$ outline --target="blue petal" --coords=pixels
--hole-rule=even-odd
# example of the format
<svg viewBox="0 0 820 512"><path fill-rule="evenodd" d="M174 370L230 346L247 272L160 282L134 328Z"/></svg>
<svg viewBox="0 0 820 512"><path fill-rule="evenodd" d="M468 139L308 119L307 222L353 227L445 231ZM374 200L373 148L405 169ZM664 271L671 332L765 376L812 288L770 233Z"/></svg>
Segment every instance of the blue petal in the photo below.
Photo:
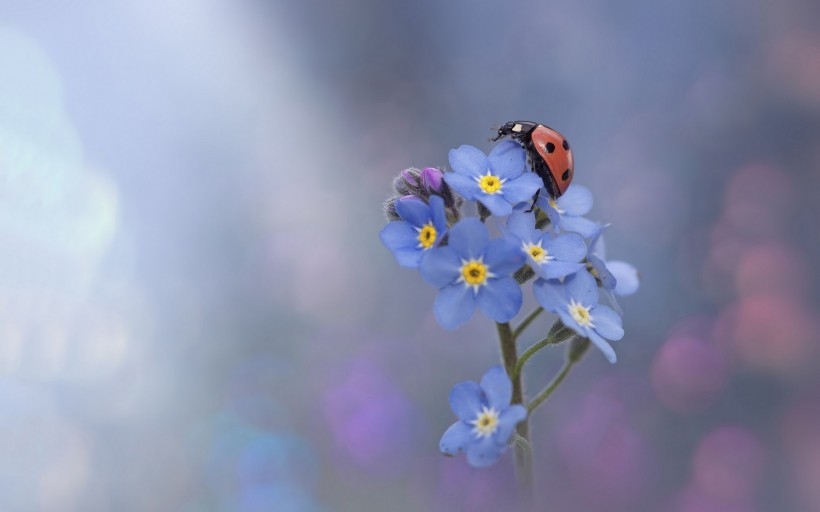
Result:
<svg viewBox="0 0 820 512"><path fill-rule="evenodd" d="M489 194L483 193L478 196L475 199L483 204L494 216L505 216L510 214L514 208L501 194Z"/></svg>
<svg viewBox="0 0 820 512"><path fill-rule="evenodd" d="M526 163L526 152L520 144L507 140L495 146L488 156L489 164L493 174L503 179L514 179L521 175L524 171Z"/></svg>
<svg viewBox="0 0 820 512"><path fill-rule="evenodd" d="M414 228L404 221L392 221L380 231L380 237L385 246L390 249L400 266L412 268L418 267L422 256L423 250L418 247L418 234Z"/></svg>
<svg viewBox="0 0 820 512"><path fill-rule="evenodd" d="M475 435L472 431L473 427L462 421L458 421L449 427L442 436L439 446L440 450L443 454L452 456L464 451L468 445L475 440Z"/></svg>
<svg viewBox="0 0 820 512"><path fill-rule="evenodd" d="M477 218L471 217L459 221L456 225L451 228L448 243L458 256L463 259L473 259L481 257L485 251L489 243L489 233L486 226Z"/></svg>
<svg viewBox="0 0 820 512"><path fill-rule="evenodd" d="M516 425L525 419L527 415L527 409L520 404L516 404L509 407L500 414L498 419L499 421L497 430L492 436L496 444L507 445L515 429Z"/></svg>
<svg viewBox="0 0 820 512"><path fill-rule="evenodd" d="M530 243L536 240L540 235L540 231L535 229L535 216L533 212L525 213L523 208L516 208L506 221L505 232L522 241Z"/></svg>
<svg viewBox="0 0 820 512"><path fill-rule="evenodd" d="M521 307L523 298L521 289L517 282L511 276L498 279L490 279L487 284L480 289L475 303L484 315L497 322L506 322L512 319L519 311Z"/></svg>
<svg viewBox="0 0 820 512"><path fill-rule="evenodd" d="M597 278L601 281L602 287L607 290L612 290L616 288L617 282L616 278L609 270L603 260L594 255L590 254L587 259L597 274Z"/></svg>
<svg viewBox="0 0 820 512"><path fill-rule="evenodd" d="M443 235L446 230L447 225L446 222L446 216L444 202L443 198L437 195L431 195L429 199L429 205L431 212L433 224L437 231L438 236Z"/></svg>
<svg viewBox="0 0 820 512"><path fill-rule="evenodd" d="M398 264L403 267L410 268L417 268L422 260L426 253L426 250L418 248L401 248L399 249L395 249L393 252Z"/></svg>
<svg viewBox="0 0 820 512"><path fill-rule="evenodd" d="M573 263L558 261L553 261L539 265L532 262L530 264L535 273L540 277L547 279L555 279L564 278L573 274L584 268L584 264L580 263Z"/></svg>
<svg viewBox="0 0 820 512"><path fill-rule="evenodd" d="M546 212L549 210L555 210L550 203L550 198L549 194L545 188L542 188L540 192L539 196L536 202L537 206Z"/></svg>
<svg viewBox="0 0 820 512"><path fill-rule="evenodd" d="M565 279L566 291L569 297L587 307L597 304L599 297L597 283L594 277L589 272L579 272Z"/></svg>
<svg viewBox="0 0 820 512"><path fill-rule="evenodd" d="M441 288L450 284L457 280L460 274L461 262L453 249L447 246L431 249L420 265L420 273L425 282L437 288Z"/></svg>
<svg viewBox="0 0 820 512"><path fill-rule="evenodd" d="M620 340L624 335L624 330L622 326L622 319L617 313L608 307L603 305L592 307L590 311L595 331L604 338L610 340Z"/></svg>
<svg viewBox="0 0 820 512"><path fill-rule="evenodd" d="M444 173L444 180L456 193L468 200L475 200L484 194L479 185L474 178L462 175L452 172Z"/></svg>
<svg viewBox="0 0 820 512"><path fill-rule="evenodd" d="M434 313L440 325L446 329L453 330L468 321L474 312L476 299L472 289L460 283L442 288L439 292L434 302L433 307Z"/></svg>
<svg viewBox="0 0 820 512"><path fill-rule="evenodd" d="M630 264L622 261L607 261L607 266L617 280L614 290L616 294L624 296L633 294L638 290L640 282L638 272L636 268Z"/></svg>
<svg viewBox="0 0 820 512"><path fill-rule="evenodd" d="M556 200L556 202L561 210L564 210L565 213L572 216L580 216L585 214L590 211L593 205L593 197L590 190L580 185L571 185L563 195Z"/></svg>
<svg viewBox="0 0 820 512"><path fill-rule="evenodd" d="M601 292L608 300L613 310L617 313L622 316L623 315L623 311L618 302L614 294L609 290L602 288Z"/></svg>
<svg viewBox="0 0 820 512"><path fill-rule="evenodd" d="M407 199L402 198L394 202L398 215L415 227L421 227L430 221L432 217L430 207L422 200L413 198Z"/></svg>
<svg viewBox="0 0 820 512"><path fill-rule="evenodd" d="M587 252L587 247L583 239L580 235L573 233L566 233L554 236L548 233L542 237L543 247L547 250L550 255L554 256L557 260L569 262L579 262L583 260Z"/></svg>
<svg viewBox="0 0 820 512"><path fill-rule="evenodd" d="M531 199L543 184L541 178L533 172L526 172L521 176L505 183L502 188L502 193L505 199L512 204L515 204L526 201L531 202Z"/></svg>
<svg viewBox="0 0 820 512"><path fill-rule="evenodd" d="M393 250L400 248L417 247L419 243L418 235L418 231L407 222L398 220L389 222L381 231L379 235L383 243L388 249Z"/></svg>
<svg viewBox="0 0 820 512"><path fill-rule="evenodd" d="M589 254L594 255L605 261L606 259L605 253L606 253L603 235L604 231L612 224L603 224L605 225L600 225L598 230L591 238L589 245Z"/></svg>
<svg viewBox="0 0 820 512"><path fill-rule="evenodd" d="M614 350L607 341L600 337L597 333L591 331L587 333L588 339L601 351L609 362L614 364L617 360L616 354Z"/></svg>
<svg viewBox="0 0 820 512"><path fill-rule="evenodd" d="M545 309L550 312L556 313L566 309L569 303L565 284L555 280L537 279L533 285L533 293L538 303Z"/></svg>
<svg viewBox="0 0 820 512"><path fill-rule="evenodd" d="M564 231L568 231L577 233L586 238L593 236L600 228L599 224L591 220L581 217L563 214L557 222L559 228Z"/></svg>
<svg viewBox="0 0 820 512"><path fill-rule="evenodd" d="M495 409L501 411L508 407L510 403L512 395L512 383L504 368L500 364L490 368L483 376L480 383L480 386L484 392L490 407Z"/></svg>
<svg viewBox="0 0 820 512"><path fill-rule="evenodd" d="M489 163L486 155L478 149L472 146L467 145L463 145L456 149L449 150L449 160L451 168L457 173L465 176L476 177L484 175L489 168Z"/></svg>
<svg viewBox="0 0 820 512"><path fill-rule="evenodd" d="M493 440L493 436L489 436L478 439L467 447L467 459L469 464L474 467L486 467L495 463L500 457L506 449L506 445L498 445Z"/></svg>
<svg viewBox="0 0 820 512"><path fill-rule="evenodd" d="M484 263L488 266L490 271L497 277L508 276L519 269L524 263L526 258L518 245L512 240L508 238L499 238L490 242L485 252L484 259Z"/></svg>
<svg viewBox="0 0 820 512"><path fill-rule="evenodd" d="M455 385L452 389L449 395L449 402L452 410L460 420L468 423L476 419L482 408L486 403L486 398L482 389L476 382L470 381L466 381Z"/></svg>

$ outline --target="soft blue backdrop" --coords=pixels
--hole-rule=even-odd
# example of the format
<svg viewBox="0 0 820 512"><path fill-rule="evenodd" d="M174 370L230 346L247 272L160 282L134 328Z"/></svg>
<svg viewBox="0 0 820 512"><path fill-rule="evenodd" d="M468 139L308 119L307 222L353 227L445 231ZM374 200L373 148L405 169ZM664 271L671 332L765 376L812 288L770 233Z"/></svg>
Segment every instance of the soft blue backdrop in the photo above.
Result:
<svg viewBox="0 0 820 512"><path fill-rule="evenodd" d="M621 360L613 367L594 351L534 418L538 494L549 511L820 511L820 323L817 263L820 259L820 4L811 0L468 2L146 0L82 2L37 1L0 3L0 509L58 511L491 511L515 507L510 456L486 472L437 454L438 437L453 420L446 397L453 383L478 377L499 359L491 322L478 316L454 334L438 328L430 309L435 292L413 271L399 268L377 237L392 176L408 166L446 165L448 149L467 143L489 150L490 126L515 118L548 123L569 137L576 155L576 178L597 196L591 217L611 223L607 255L638 265L644 280L639 294L622 301L627 336L615 346ZM530 390L539 388L561 364L560 349L537 356L527 369Z"/></svg>

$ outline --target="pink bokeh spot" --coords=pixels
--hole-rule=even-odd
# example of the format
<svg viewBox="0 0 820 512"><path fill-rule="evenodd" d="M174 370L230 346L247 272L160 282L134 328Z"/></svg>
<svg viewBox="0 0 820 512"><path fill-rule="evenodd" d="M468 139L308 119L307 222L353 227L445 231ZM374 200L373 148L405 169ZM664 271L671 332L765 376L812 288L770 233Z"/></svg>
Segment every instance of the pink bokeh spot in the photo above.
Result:
<svg viewBox="0 0 820 512"><path fill-rule="evenodd" d="M789 295L800 297L805 296L812 276L810 269L801 254L787 245L772 243L768 243L749 248L741 256L735 267L735 285L737 293L742 296L749 296L766 293L770 294Z"/></svg>
<svg viewBox="0 0 820 512"><path fill-rule="evenodd" d="M818 331L817 322L805 302L791 296L777 295L754 295L742 299L722 312L715 327L714 340L730 348L741 362L749 367L783 375L806 371L811 362L811 353L816 350L815 338Z"/></svg>
<svg viewBox="0 0 820 512"><path fill-rule="evenodd" d="M719 349L711 344L690 336L677 336L667 341L656 354L651 367L651 379L653 391L660 402L674 411L687 413L703 410L717 400L724 389L727 377L727 366L723 355Z"/></svg>
<svg viewBox="0 0 820 512"><path fill-rule="evenodd" d="M756 512L757 510L752 504L746 503L741 504L737 503L726 502L718 497L713 496L694 486L690 486L680 493L673 501L670 507L663 509L672 512Z"/></svg>
<svg viewBox="0 0 820 512"><path fill-rule="evenodd" d="M586 396L577 409L557 431L557 446L574 486L576 497L595 507L606 505L617 507L634 505L649 489L652 481L651 470L653 458L646 440L630 423L630 409L617 395L625 390L612 390L613 382L605 381Z"/></svg>
<svg viewBox="0 0 820 512"><path fill-rule="evenodd" d="M708 495L728 503L741 504L753 502L764 475L766 460L765 449L756 435L744 428L725 426L712 431L703 438L694 455L692 480L699 489Z"/></svg>

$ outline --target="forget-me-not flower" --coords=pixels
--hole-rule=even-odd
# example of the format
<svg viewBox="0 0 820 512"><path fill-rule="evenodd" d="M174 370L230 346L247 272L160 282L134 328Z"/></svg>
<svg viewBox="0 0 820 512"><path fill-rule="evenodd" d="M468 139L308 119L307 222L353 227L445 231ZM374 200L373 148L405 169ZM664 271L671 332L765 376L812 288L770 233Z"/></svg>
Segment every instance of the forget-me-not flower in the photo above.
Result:
<svg viewBox="0 0 820 512"><path fill-rule="evenodd" d="M587 247L582 237L574 233L564 233L556 235L551 233L545 233L535 228L535 217L533 213L524 211L525 206L518 206L507 220L505 231L511 238L515 239L520 249L527 259L529 265L538 276L547 279L562 278L572 274L584 268L583 260L587 252Z"/></svg>
<svg viewBox="0 0 820 512"><path fill-rule="evenodd" d="M590 190L580 185L571 184L565 193L556 199L551 198L543 189L537 201L537 205L546 213L550 220L554 230L575 232L586 238L594 236L601 227L595 222L582 217L591 210L593 203L593 197Z"/></svg>
<svg viewBox="0 0 820 512"><path fill-rule="evenodd" d="M394 204L397 214L401 220L390 221L382 230L379 235L384 245L393 252L399 265L406 267L418 267L422 257L440 241L446 232L447 226L443 199L435 194L429 197L429 204L414 196L409 196L397 199Z"/></svg>
<svg viewBox="0 0 820 512"><path fill-rule="evenodd" d="M523 265L524 257L513 242L505 237L490 241L488 228L476 218L468 218L457 223L449 232L448 245L435 248L423 259L419 268L421 275L426 282L440 289L433 307L438 322L447 329L454 329L467 321L473 314L476 307L495 322L507 322L517 314L522 304L522 293L519 285L511 275Z"/></svg>
<svg viewBox="0 0 820 512"><path fill-rule="evenodd" d="M449 161L453 172L445 174L444 179L455 191L466 199L481 202L493 215L502 216L510 214L515 205L531 198L543 184L537 173L526 171L526 151L517 143L509 140L496 145L488 156L474 146L464 145L449 151Z"/></svg>
<svg viewBox="0 0 820 512"><path fill-rule="evenodd" d="M600 280L603 288L617 295L626 296L636 292L640 283L637 269L629 263L617 260L607 261L603 232L610 224L603 226L590 242L589 251L587 259L591 266L593 275Z"/></svg>
<svg viewBox="0 0 820 512"><path fill-rule="evenodd" d="M512 394L512 383L502 366L494 366L487 371L482 378L480 384L470 381L459 383L452 389L449 399L451 407L458 419L443 435L440 442L440 449L443 454L452 456L462 452L466 452L468 463L475 467L484 467L494 464L508 447L512 435L517 424L526 418L528 410L520 404L510 405Z"/></svg>
<svg viewBox="0 0 820 512"><path fill-rule="evenodd" d="M609 307L598 304L599 295L596 279L589 272L578 272L562 281L539 279L533 284L533 292L540 305L549 311L558 314L563 324L581 336L587 338L600 349L611 363L616 362L617 356L607 340L620 340L624 334L621 317Z"/></svg>

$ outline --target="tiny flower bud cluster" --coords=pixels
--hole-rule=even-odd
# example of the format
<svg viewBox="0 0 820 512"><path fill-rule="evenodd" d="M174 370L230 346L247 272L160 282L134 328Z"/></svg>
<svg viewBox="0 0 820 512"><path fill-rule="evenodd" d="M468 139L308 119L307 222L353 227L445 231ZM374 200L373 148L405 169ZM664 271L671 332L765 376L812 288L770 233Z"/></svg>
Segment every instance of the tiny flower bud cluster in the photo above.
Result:
<svg viewBox="0 0 820 512"><path fill-rule="evenodd" d="M396 209L396 201L403 199L416 198L429 203L429 198L434 195L441 197L443 201L448 220L452 224L460 220L460 209L464 200L459 196L454 195L450 187L443 179L443 172L440 168L428 167L423 169L411 168L405 169L394 179L393 184L395 195L390 196L384 203L384 211L389 221L403 220Z"/></svg>

